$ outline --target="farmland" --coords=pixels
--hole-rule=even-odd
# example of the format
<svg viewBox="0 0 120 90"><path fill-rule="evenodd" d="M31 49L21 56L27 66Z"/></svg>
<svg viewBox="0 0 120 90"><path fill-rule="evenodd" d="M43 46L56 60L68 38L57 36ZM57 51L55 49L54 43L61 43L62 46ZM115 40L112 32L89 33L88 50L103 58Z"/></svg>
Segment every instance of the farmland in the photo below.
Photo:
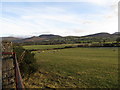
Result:
<svg viewBox="0 0 120 90"><path fill-rule="evenodd" d="M53 50L41 51L43 52L37 51L33 51L34 54L35 52L35 57L37 60L38 65L39 63L39 70L35 73L31 74L29 78L24 78L24 83L27 88L77 88L116 88L118 84L118 48L71 48L69 49ZM40 45L36 46L24 46L24 48L29 49L46 49L56 47L60 47L63 45Z"/></svg>
<svg viewBox="0 0 120 90"><path fill-rule="evenodd" d="M28 50L35 49L49 49L58 48L62 48L66 46L75 46L79 44L60 44L58 45L33 45L23 46L24 48Z"/></svg>

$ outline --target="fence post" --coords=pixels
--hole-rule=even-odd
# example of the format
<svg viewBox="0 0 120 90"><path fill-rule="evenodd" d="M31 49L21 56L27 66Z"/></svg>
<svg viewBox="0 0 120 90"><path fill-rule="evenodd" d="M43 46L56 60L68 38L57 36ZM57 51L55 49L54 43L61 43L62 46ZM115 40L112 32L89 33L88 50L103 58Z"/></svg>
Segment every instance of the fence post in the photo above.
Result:
<svg viewBox="0 0 120 90"><path fill-rule="evenodd" d="M17 60L16 55L17 54L13 53L14 64L15 76L16 88L17 89L19 90L24 89L24 86L22 82L22 78L20 72Z"/></svg>

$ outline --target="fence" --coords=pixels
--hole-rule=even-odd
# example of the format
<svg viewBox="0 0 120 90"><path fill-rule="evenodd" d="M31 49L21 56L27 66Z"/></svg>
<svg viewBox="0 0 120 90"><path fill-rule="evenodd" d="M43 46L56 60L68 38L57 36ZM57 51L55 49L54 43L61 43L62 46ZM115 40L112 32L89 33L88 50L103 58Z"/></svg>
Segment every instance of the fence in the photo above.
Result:
<svg viewBox="0 0 120 90"><path fill-rule="evenodd" d="M15 78L16 89L19 89L17 90L21 89L20 90L25 88L24 87L24 86L22 82L22 79L19 67L16 56L16 53L14 52L2 52L3 55L12 55L14 67L15 76L14 74Z"/></svg>

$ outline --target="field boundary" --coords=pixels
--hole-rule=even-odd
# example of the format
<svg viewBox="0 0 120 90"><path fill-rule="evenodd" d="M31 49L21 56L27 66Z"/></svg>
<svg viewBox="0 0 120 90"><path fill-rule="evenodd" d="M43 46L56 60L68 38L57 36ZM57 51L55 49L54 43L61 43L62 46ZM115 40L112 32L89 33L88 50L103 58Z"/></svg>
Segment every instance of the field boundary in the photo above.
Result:
<svg viewBox="0 0 120 90"><path fill-rule="evenodd" d="M84 47L76 46L73 46L69 47L57 48L45 49L28 49L26 50L33 51L37 51L50 50L57 50L64 49L77 48L119 48L120 46L115 46L117 47L113 46L115 47L110 47L98 46L91 46L93 47L89 46Z"/></svg>

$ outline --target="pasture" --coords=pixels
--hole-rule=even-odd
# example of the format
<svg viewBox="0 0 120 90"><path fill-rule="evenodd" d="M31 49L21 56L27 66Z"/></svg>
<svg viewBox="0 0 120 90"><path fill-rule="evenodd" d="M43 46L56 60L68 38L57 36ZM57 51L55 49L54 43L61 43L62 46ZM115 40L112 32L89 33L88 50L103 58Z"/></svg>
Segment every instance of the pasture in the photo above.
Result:
<svg viewBox="0 0 120 90"><path fill-rule="evenodd" d="M37 60L38 65L39 63L39 70L35 73L29 76L31 77L27 78L24 78L25 86L29 88L71 88L117 88L118 86L118 48L69 48L71 49L52 50L45 51L43 52L36 51L32 52L35 53L35 57ZM48 46L44 45L44 46L40 48L48 48ZM41 47L39 46L34 47L36 48ZM35 48L33 47L32 47L33 50ZM49 47L50 49L50 44Z"/></svg>
<svg viewBox="0 0 120 90"><path fill-rule="evenodd" d="M49 49L58 48L62 48L66 46L75 46L79 44L60 44L62 45L58 44L60 45L33 45L23 46L24 48L28 50L35 49Z"/></svg>

